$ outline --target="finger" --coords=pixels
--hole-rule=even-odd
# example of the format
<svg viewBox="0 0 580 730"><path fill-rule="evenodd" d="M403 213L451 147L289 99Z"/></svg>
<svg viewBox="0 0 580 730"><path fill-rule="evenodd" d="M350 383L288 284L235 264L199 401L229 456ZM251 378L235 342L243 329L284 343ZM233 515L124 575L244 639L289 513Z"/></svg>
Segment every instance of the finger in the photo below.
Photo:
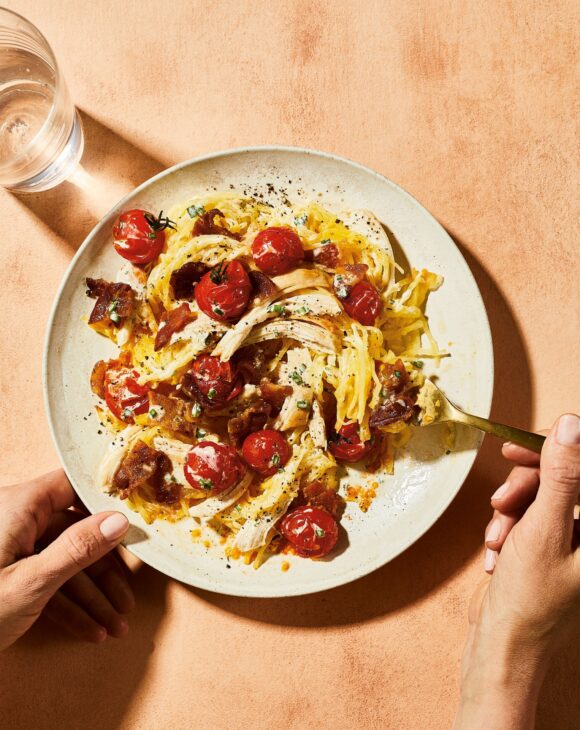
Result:
<svg viewBox="0 0 580 730"><path fill-rule="evenodd" d="M513 468L505 482L502 486L498 488L491 498L492 507L504 513L509 513L522 510L529 506L535 498L538 490L540 477L539 469L534 467L517 466Z"/></svg>
<svg viewBox="0 0 580 730"><path fill-rule="evenodd" d="M128 621L117 612L106 597L85 572L81 571L66 582L61 589L63 594L72 600L80 609L85 611L97 624L105 628L110 636L117 638L124 636L128 630Z"/></svg>
<svg viewBox="0 0 580 730"><path fill-rule="evenodd" d="M90 516L77 522L64 531L60 536L37 555L29 557L17 564L20 571L26 571L31 589L38 595L48 598L74 575L94 563L115 547L128 529L127 517L118 512L106 512Z"/></svg>
<svg viewBox="0 0 580 730"><path fill-rule="evenodd" d="M107 638L107 632L105 628L101 626L69 598L59 590L49 601L45 608L43 613L53 622L77 638L83 640L95 643L99 643L103 641Z"/></svg>
<svg viewBox="0 0 580 730"><path fill-rule="evenodd" d="M135 600L133 592L127 578L126 572L123 569L119 558L113 554L106 556L93 565L88 567L85 572L94 582L100 589L110 602L117 612L124 614L128 613L135 607Z"/></svg>
<svg viewBox="0 0 580 730"><path fill-rule="evenodd" d="M548 522L553 538L569 550L573 531L574 509L580 494L580 418L573 414L565 414L558 419L546 440L541 454L541 480L536 501L541 517Z"/></svg>
<svg viewBox="0 0 580 730"><path fill-rule="evenodd" d="M30 482L2 488L0 492L2 502L0 511L2 515L3 529L0 539L0 564L5 566L22 557L30 555L34 550L35 542L43 533L53 513L66 509L74 501L74 492L63 471L58 470L42 476Z"/></svg>
<svg viewBox="0 0 580 730"><path fill-rule="evenodd" d="M540 462L540 454L533 452L526 448L509 442L502 445L502 455L508 460L522 465L531 466L539 466Z"/></svg>
<svg viewBox="0 0 580 730"><path fill-rule="evenodd" d="M133 609L135 603L133 593L128 582L126 574L118 557L111 553L85 569L85 573L89 576L117 611L121 613L127 613ZM80 514L70 509L53 515L42 538L39 542L39 546L44 547L55 540L66 528L83 518Z"/></svg>
<svg viewBox="0 0 580 730"><path fill-rule="evenodd" d="M520 519L520 514L515 514L505 515L496 510L485 532L485 547L497 552L500 551L509 533L513 527Z"/></svg>

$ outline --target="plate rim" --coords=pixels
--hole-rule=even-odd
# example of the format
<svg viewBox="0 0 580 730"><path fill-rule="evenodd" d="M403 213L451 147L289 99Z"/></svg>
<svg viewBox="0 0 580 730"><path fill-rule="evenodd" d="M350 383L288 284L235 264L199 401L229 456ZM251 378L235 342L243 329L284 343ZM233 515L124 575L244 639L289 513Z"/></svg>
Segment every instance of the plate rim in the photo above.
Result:
<svg viewBox="0 0 580 730"><path fill-rule="evenodd" d="M421 209L455 250L463 270L463 276L470 280L484 316L485 330L480 333L490 354L489 375L486 386L485 399L486 404L480 415L488 417L491 411L495 381L494 350L488 313L476 279L461 251L447 230L421 202L397 183L374 169L341 155L305 147L284 145L258 145L229 148L203 154L172 165L149 178L127 193L104 214L88 233L67 266L53 300L45 332L42 359L42 377L43 401L52 441L61 464L75 492L92 515L93 514L76 487L75 481L70 473L58 440L54 416L50 406L49 383L49 360L51 356L55 322L61 298L70 276L78 261L114 212L123 207L126 202L154 183L185 168L199 163L247 153L264 152L281 152L318 157L345 164L372 176L391 187ZM346 573L318 581L316 587L299 585L272 591L250 584L240 588L233 586L229 589L217 588L202 575L195 575L195 582L187 581L170 567L161 568L154 565L149 555L145 560L142 554L139 543L120 543L126 549L151 567L169 577L194 588L224 595L253 598L276 598L315 594L354 582L389 563L411 547L435 525L461 490L478 456L484 435L481 433L473 450L473 455L462 471L457 487L441 505L435 516L427 526L420 529L411 542L384 559L380 558L370 563L363 563Z"/></svg>

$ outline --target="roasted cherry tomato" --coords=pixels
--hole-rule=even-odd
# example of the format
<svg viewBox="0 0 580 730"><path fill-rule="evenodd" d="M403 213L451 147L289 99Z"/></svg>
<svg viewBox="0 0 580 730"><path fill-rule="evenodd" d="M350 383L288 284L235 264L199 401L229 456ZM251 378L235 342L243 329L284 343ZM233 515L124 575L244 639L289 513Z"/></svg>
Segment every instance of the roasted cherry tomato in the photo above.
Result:
<svg viewBox="0 0 580 730"><path fill-rule="evenodd" d="M287 463L291 455L291 447L282 433L272 429L266 429L252 433L245 438L242 447L242 455L247 464L254 470L263 476L270 476Z"/></svg>
<svg viewBox="0 0 580 730"><path fill-rule="evenodd" d="M345 310L349 316L364 325L371 326L375 324L376 319L382 311L383 303L376 289L370 282L364 280L357 283L352 289L346 298L341 301Z"/></svg>
<svg viewBox="0 0 580 730"><path fill-rule="evenodd" d="M337 543L338 537L338 527L336 522L330 514L324 510L316 507L305 506L297 508L288 514L282 521L280 528L283 535L294 547L297 554L302 557L321 557L329 553Z"/></svg>
<svg viewBox="0 0 580 730"><path fill-rule="evenodd" d="M175 228L175 224L161 213L157 217L145 210L135 209L122 213L113 229L114 246L117 253L134 264L140 265L150 263L161 253L165 242L165 229L170 228Z"/></svg>
<svg viewBox="0 0 580 730"><path fill-rule="evenodd" d="M199 355L194 362L190 372L198 392L205 398L208 406L219 407L238 396L243 388L243 382L234 365L230 362L222 362L219 357L208 355Z"/></svg>
<svg viewBox="0 0 580 730"><path fill-rule="evenodd" d="M235 260L229 263L220 263L203 276L195 289L195 299L200 309L207 315L218 321L226 321L238 318L244 312L248 305L252 290L251 282L243 265Z"/></svg>
<svg viewBox="0 0 580 730"><path fill-rule="evenodd" d="M146 413L149 407L148 388L138 383L139 373L128 367L118 366L107 369L104 378L105 400L112 413L118 418L126 423L134 423L134 416Z"/></svg>
<svg viewBox="0 0 580 730"><path fill-rule="evenodd" d="M270 227L257 234L252 245L252 253L254 261L260 270L269 275L275 276L287 273L297 267L304 257L304 251L300 239L293 229L286 227Z"/></svg>
<svg viewBox="0 0 580 730"><path fill-rule="evenodd" d="M371 439L365 442L361 441L359 434L359 427L357 423L353 422L343 425L340 429L337 434L331 435L328 446L331 453L337 460L349 462L357 462L369 454L375 445L375 441L371 436Z"/></svg>
<svg viewBox="0 0 580 730"><path fill-rule="evenodd" d="M201 441L188 452L184 468L184 475L191 486L198 490L205 491L209 495L220 493L234 486L242 478L244 471L244 467L235 449L229 445L207 441Z"/></svg>

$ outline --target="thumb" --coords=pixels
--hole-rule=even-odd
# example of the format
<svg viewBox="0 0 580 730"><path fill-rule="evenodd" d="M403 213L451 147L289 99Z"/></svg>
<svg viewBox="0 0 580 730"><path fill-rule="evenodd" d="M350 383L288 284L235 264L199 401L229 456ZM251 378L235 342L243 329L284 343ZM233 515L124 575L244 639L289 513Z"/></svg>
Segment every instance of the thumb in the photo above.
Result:
<svg viewBox="0 0 580 730"><path fill-rule="evenodd" d="M28 565L34 570L33 582L37 591L45 597L49 597L59 589L65 582L85 568L96 562L117 545L129 527L128 519L120 512L105 512L90 516L73 524L36 556L26 559L27 563L34 560L35 566Z"/></svg>
<svg viewBox="0 0 580 730"><path fill-rule="evenodd" d="M580 493L580 418L573 414L565 414L558 419L545 442L541 455L540 474L540 485L537 497L538 506L551 525L554 536L560 536L564 545L570 547L574 521L574 509Z"/></svg>

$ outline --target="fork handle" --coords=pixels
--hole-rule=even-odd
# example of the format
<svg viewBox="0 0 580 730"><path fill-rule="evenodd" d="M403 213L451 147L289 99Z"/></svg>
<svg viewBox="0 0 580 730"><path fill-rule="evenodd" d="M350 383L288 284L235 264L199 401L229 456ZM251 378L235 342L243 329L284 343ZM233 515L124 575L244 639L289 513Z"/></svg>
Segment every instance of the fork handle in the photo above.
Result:
<svg viewBox="0 0 580 730"><path fill-rule="evenodd" d="M524 447L536 453L540 453L545 440L545 436L496 422L466 413L461 413L466 418L461 418L461 422L475 427L485 432Z"/></svg>

